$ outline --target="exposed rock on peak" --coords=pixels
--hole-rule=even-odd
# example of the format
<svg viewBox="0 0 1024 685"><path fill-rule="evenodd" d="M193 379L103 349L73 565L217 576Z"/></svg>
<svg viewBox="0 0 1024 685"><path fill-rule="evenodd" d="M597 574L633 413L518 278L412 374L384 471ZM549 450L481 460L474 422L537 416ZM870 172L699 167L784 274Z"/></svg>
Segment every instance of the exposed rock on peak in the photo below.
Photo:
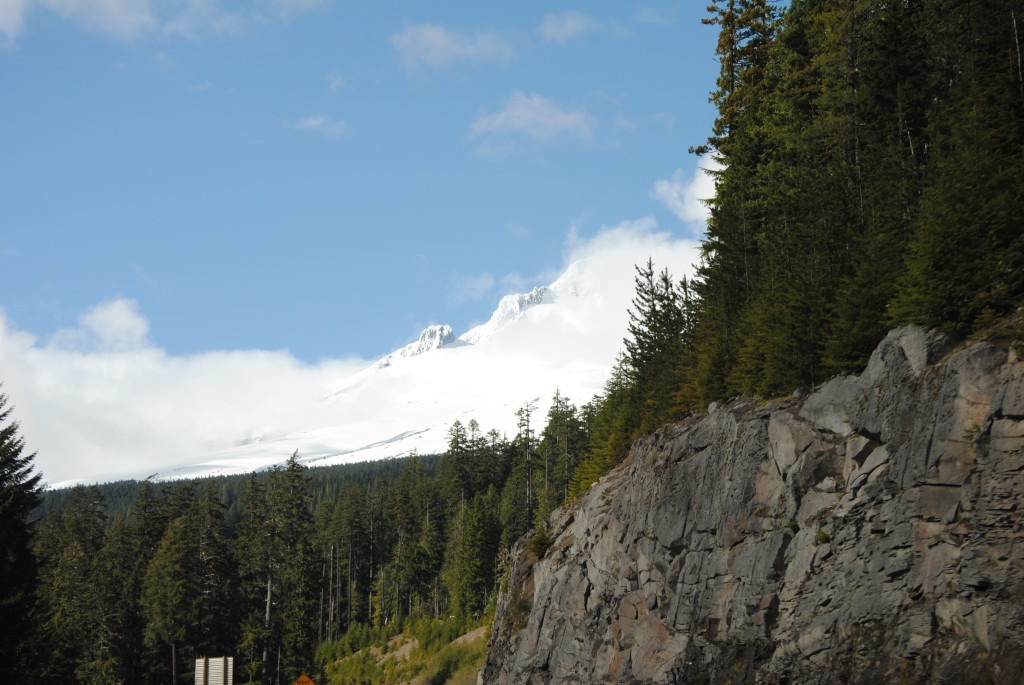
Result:
<svg viewBox="0 0 1024 685"><path fill-rule="evenodd" d="M474 344L486 338L509 323L519 318L529 309L540 304L547 304L554 301L555 295L548 286L540 286L525 294L513 294L503 297L488 322L472 329L459 337L463 341Z"/></svg>
<svg viewBox="0 0 1024 685"><path fill-rule="evenodd" d="M423 330L417 340L381 358L375 365L379 368L385 368L400 359L418 356L428 352L458 343L458 339L454 335L452 329L449 325L433 325Z"/></svg>
<svg viewBox="0 0 1024 685"><path fill-rule="evenodd" d="M515 547L512 573L499 600L483 681L487 683L735 683L1020 682L1024 672L1024 542L1019 512L1024 506L1024 364L1014 353L985 342L945 357L950 348L944 337L916 328L894 330L878 347L863 375L836 378L803 397L766 403L741 398L717 407L711 413L675 424L634 444L630 457L567 509L556 511L549 521L552 544L541 560L533 559L524 540Z"/></svg>

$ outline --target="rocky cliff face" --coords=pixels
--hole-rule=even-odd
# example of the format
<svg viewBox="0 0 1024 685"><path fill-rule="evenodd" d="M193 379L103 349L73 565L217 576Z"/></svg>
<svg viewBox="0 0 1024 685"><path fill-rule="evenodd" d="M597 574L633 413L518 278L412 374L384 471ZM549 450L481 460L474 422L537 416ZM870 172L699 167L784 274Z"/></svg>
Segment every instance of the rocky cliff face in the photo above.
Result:
<svg viewBox="0 0 1024 685"><path fill-rule="evenodd" d="M736 399L635 443L629 459L570 507L551 515L552 545L538 561L523 540L514 550L514 566L500 599L482 680L487 684L947 682L954 683L1020 682L1024 675L1024 363L1008 345L984 343L950 354L945 339L915 327L893 331L874 353L863 375L836 378L806 396L768 402Z"/></svg>

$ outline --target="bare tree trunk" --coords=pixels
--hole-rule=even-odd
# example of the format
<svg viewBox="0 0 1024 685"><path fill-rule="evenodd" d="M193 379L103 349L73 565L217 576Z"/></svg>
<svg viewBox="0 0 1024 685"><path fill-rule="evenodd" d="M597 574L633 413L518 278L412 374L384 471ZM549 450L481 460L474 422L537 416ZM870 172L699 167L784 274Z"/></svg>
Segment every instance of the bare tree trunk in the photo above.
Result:
<svg viewBox="0 0 1024 685"><path fill-rule="evenodd" d="M1022 70L1022 66L1020 42L1015 14L1011 12L1012 25L1013 25L1017 58L1018 78L1022 98L1024 98L1024 70Z"/></svg>
<svg viewBox="0 0 1024 685"><path fill-rule="evenodd" d="M319 642L323 641L324 613L325 587L325 580L327 577L327 554L326 550L322 557L321 580L321 587L319 607L318 628L318 634L317 641Z"/></svg>
<svg viewBox="0 0 1024 685"><path fill-rule="evenodd" d="M272 576L268 569L264 627L265 631L262 654L262 670L263 674L261 680L267 680L267 668L269 640L269 631L271 615L272 593Z"/></svg>
<svg viewBox="0 0 1024 685"><path fill-rule="evenodd" d="M352 612L353 590L353 586L352 571L353 567L352 546L352 542L350 538L349 542L348 555L348 563L347 588L348 592L347 611L347 617L346 630L350 630L352 625Z"/></svg>

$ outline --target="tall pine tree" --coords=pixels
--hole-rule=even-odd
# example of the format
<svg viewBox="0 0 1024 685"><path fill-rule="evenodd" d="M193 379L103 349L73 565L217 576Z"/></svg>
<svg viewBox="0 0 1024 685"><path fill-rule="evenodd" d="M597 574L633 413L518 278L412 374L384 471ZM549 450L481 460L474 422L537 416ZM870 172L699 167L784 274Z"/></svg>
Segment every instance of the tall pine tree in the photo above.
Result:
<svg viewBox="0 0 1024 685"><path fill-rule="evenodd" d="M32 472L35 454L25 454L25 440L20 436L18 423L11 418L13 409L7 406L8 397L0 393L0 579L0 623L3 627L0 638L0 680L14 682L21 671L19 647L26 633L26 624L33 601L37 579L37 565L31 549L32 527L31 515L40 502L40 475Z"/></svg>

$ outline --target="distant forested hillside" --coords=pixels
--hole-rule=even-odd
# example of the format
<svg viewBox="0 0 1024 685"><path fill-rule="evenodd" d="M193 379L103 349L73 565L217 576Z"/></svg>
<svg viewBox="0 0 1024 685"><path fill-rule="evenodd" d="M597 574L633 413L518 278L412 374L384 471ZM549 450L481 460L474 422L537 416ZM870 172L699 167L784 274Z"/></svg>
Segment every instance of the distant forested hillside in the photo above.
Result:
<svg viewBox="0 0 1024 685"><path fill-rule="evenodd" d="M348 682L345 674L366 661L345 661L348 655L407 631L423 644L484 622L500 576L500 552L546 517L567 495L575 465L586 444L586 428L579 409L556 393L543 431L532 427L533 406L519 409L520 428L514 439L455 421L449 430L449 448L443 455L307 470L293 457L285 467L243 477L165 483L125 482L46 493L31 548L39 571L27 635L20 645L23 670L45 683L186 683L197 656L234 655L238 682L289 683L302 672L321 675L320 682Z"/></svg>

